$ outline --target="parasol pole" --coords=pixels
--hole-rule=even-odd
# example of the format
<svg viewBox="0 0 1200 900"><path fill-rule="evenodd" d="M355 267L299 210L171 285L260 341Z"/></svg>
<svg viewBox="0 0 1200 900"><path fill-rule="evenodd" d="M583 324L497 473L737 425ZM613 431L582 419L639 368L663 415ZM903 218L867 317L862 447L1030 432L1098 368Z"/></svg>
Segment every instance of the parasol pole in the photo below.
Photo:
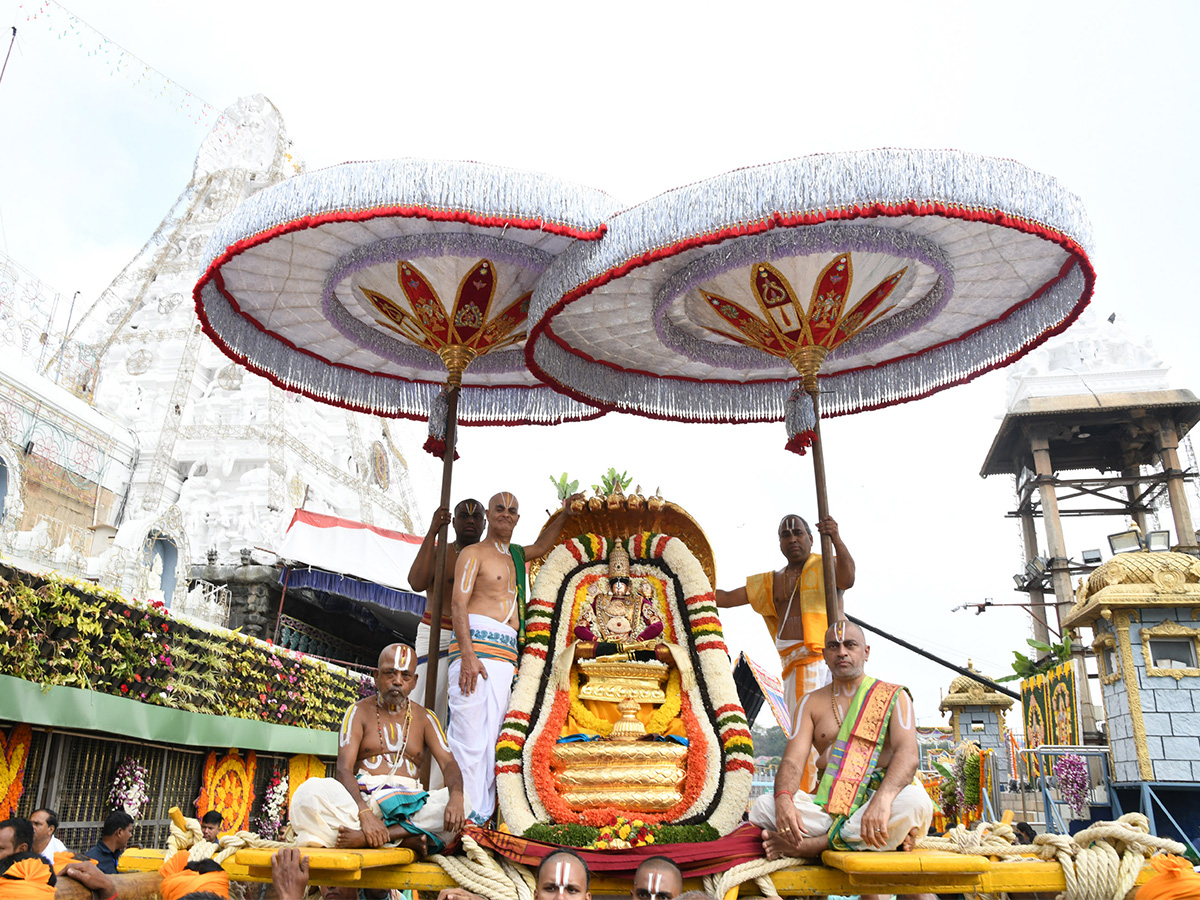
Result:
<svg viewBox="0 0 1200 900"><path fill-rule="evenodd" d="M804 387L812 401L815 421L814 430L816 436L812 446L816 495L819 520L826 518L829 514L822 440L820 432L820 414L818 372L828 351L824 346L806 345L798 348L789 358L801 376ZM832 540L828 535L820 534L824 589L828 622L832 623L843 617L837 591Z"/></svg>
<svg viewBox="0 0 1200 900"><path fill-rule="evenodd" d="M452 474L455 451L458 405L463 373L475 356L474 350L458 345L451 345L438 352L447 368L447 406L445 428L445 447L439 508L450 508ZM426 674L427 680L424 701L425 708L430 711L436 707L438 674L443 611L447 599L445 595L448 525L444 525L438 532L435 560L433 589L430 596L431 620ZM431 757L428 753L421 769L421 780L428 790L429 784Z"/></svg>

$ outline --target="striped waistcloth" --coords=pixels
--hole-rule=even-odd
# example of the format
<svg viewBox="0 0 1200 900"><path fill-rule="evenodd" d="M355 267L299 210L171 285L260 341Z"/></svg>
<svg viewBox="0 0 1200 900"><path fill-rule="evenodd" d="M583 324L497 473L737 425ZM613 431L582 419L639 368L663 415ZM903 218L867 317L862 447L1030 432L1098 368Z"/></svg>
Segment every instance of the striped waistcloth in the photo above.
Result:
<svg viewBox="0 0 1200 900"><path fill-rule="evenodd" d="M481 659L494 659L516 666L518 659L516 634L485 629L471 628L470 631L472 643L476 656ZM461 649L457 637L450 643L448 658L451 665L462 657Z"/></svg>

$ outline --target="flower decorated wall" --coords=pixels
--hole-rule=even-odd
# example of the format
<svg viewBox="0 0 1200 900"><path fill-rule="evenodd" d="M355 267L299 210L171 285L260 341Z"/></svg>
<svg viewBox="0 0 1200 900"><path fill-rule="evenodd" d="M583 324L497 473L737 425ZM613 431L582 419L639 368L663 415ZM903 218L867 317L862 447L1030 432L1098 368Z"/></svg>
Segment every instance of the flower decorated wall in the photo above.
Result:
<svg viewBox="0 0 1200 900"><path fill-rule="evenodd" d="M234 632L207 630L171 616L162 605L131 600L88 583L52 577L44 578L0 567L0 673L36 683L80 688L189 712L229 716L297 727L336 731L346 707L359 698L359 678L327 664Z"/></svg>

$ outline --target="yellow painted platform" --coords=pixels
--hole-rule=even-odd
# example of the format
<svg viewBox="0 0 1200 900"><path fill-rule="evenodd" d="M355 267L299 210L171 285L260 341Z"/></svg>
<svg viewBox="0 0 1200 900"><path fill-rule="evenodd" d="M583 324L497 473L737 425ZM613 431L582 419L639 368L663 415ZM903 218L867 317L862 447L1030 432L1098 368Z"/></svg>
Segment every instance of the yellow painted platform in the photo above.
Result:
<svg viewBox="0 0 1200 900"><path fill-rule="evenodd" d="M952 894L976 892L1060 892L1066 889L1061 865L1031 857L1006 862L979 856L932 851L898 852L825 852L821 865L802 866L778 872L771 876L781 896L875 893L917 893ZM348 850L301 848L309 860L312 883L373 889L396 888L433 892L457 885L436 863L412 862L412 851L399 848ZM224 866L233 881L270 882L270 850L246 850L226 860ZM165 857L162 850L128 850L120 859L121 872L156 871ZM624 894L630 891L631 878L596 874L591 881L593 894ZM756 896L759 892L752 881L742 886L740 896ZM686 879L685 889L700 889L700 879ZM1138 878L1139 885L1154 873L1147 866Z"/></svg>

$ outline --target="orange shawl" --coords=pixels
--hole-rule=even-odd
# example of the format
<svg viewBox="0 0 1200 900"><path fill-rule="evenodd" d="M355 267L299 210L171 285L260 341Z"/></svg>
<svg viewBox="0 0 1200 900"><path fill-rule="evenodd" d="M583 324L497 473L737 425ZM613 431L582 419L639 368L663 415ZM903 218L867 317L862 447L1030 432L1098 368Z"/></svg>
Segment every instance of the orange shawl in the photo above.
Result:
<svg viewBox="0 0 1200 900"><path fill-rule="evenodd" d="M25 858L11 865L0 877L0 899L5 900L52 900L55 894L55 887L49 883L53 874L49 865L41 858Z"/></svg>
<svg viewBox="0 0 1200 900"><path fill-rule="evenodd" d="M177 900L187 894L194 892L210 892L229 898L229 878L225 872L199 873L186 869L189 860L187 851L180 850L165 861L159 869L162 879L160 891L162 900Z"/></svg>

